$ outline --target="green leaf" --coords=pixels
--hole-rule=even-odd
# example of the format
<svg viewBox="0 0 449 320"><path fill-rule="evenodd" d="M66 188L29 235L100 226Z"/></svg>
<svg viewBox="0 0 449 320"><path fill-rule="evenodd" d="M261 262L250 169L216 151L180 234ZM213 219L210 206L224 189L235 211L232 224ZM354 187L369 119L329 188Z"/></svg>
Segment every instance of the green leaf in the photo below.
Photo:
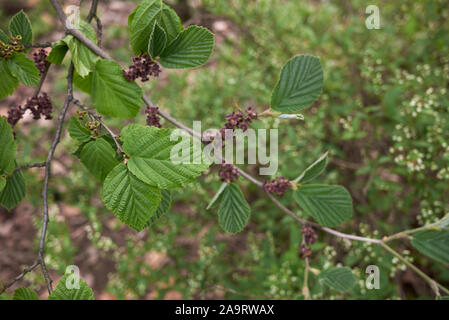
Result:
<svg viewBox="0 0 449 320"><path fill-rule="evenodd" d="M431 258L444 264L449 264L449 230L427 230L418 233L411 238L411 244L419 251L423 254Z"/></svg>
<svg viewBox="0 0 449 320"><path fill-rule="evenodd" d="M304 109L310 106L320 96L323 85L323 72L319 58L312 56L302 55L292 58L283 68L279 80L272 94L270 107L274 110L281 112L296 112Z"/></svg>
<svg viewBox="0 0 449 320"><path fill-rule="evenodd" d="M33 34L32 31L31 24L26 14L25 14L22 9L21 11L12 17L9 24L9 29L12 36L14 36L21 35L22 37L21 43L26 44L32 43Z"/></svg>
<svg viewBox="0 0 449 320"><path fill-rule="evenodd" d="M1 59L0 60L0 73L1 77L0 86L0 100L12 94L17 87L19 86L19 82L17 78L12 75L7 66L7 62Z"/></svg>
<svg viewBox="0 0 449 320"><path fill-rule="evenodd" d="M48 298L48 300L94 300L94 294L91 288L90 289L86 282L79 278L74 274L65 274L58 282L56 287L53 291ZM79 280L79 288L76 288L75 284Z"/></svg>
<svg viewBox="0 0 449 320"><path fill-rule="evenodd" d="M228 184L229 183L223 182L220 187L219 189L211 200L206 208L206 210L208 210L214 206L219 199L220 199L223 192L226 188Z"/></svg>
<svg viewBox="0 0 449 320"><path fill-rule="evenodd" d="M130 124L122 130L121 137L123 141L123 148L125 153L130 156L128 163L129 170L140 179L150 185L155 186L161 189L170 189L182 187L196 179L202 172L208 168L210 164L203 161L201 152L192 159L193 149L191 141L188 139L190 152L186 157L181 159L181 163L174 163L171 159L171 153L173 146L183 142L171 141L172 130L140 125L136 124ZM186 160L190 160L190 163L184 163ZM193 162L201 162L198 164Z"/></svg>
<svg viewBox="0 0 449 320"><path fill-rule="evenodd" d="M214 47L214 36L208 29L197 26L191 26L179 33L176 39L169 44L161 56L161 64L166 68L187 68L198 67L206 63L210 56Z"/></svg>
<svg viewBox="0 0 449 320"><path fill-rule="evenodd" d="M164 3L163 7L159 22L158 23L167 34L167 44L170 44L178 35L183 29L182 23L180 18L174 10Z"/></svg>
<svg viewBox="0 0 449 320"><path fill-rule="evenodd" d="M25 195L25 182L21 171L16 171L10 176L6 178L6 185L3 190L0 194L0 205L4 207L9 211L18 205Z"/></svg>
<svg viewBox="0 0 449 320"><path fill-rule="evenodd" d="M118 163L115 157L115 153L116 154L110 144L103 139L99 138L86 144L82 150L80 156L81 161L91 173L94 176L101 181L104 181L105 178L109 173Z"/></svg>
<svg viewBox="0 0 449 320"><path fill-rule="evenodd" d="M142 53L147 52L150 38L153 32L155 25L159 18L162 10L162 0L143 0L134 13L132 13L132 17L130 23L131 25L129 29L130 31L130 41L133 52L137 55Z"/></svg>
<svg viewBox="0 0 449 320"><path fill-rule="evenodd" d="M105 60L99 60L93 73L92 78L92 88L91 88L93 103L98 112L105 115L122 118L130 118L136 116L142 104L142 89L134 82L127 81L124 77L122 68L116 62Z"/></svg>
<svg viewBox="0 0 449 320"><path fill-rule="evenodd" d="M349 220L352 216L353 212L352 199L348 191L343 186L327 185L314 184L299 186L298 188L294 193L295 200L306 213L312 215L317 222L322 225L332 227L338 226L343 222Z"/></svg>
<svg viewBox="0 0 449 320"><path fill-rule="evenodd" d="M0 41L6 44L10 43L10 39L6 33L2 30L0 28Z"/></svg>
<svg viewBox="0 0 449 320"><path fill-rule="evenodd" d="M68 126L68 130L70 137L81 142L86 142L90 140L91 140L91 133L79 120L77 116L72 116L69 120Z"/></svg>
<svg viewBox="0 0 449 320"><path fill-rule="evenodd" d="M224 190L221 196L221 201L220 206L218 212L218 217L220 226L227 232L234 234L239 232L243 230L248 222L250 217L251 210L249 205L245 199L243 194L238 185L234 183L230 183Z"/></svg>
<svg viewBox="0 0 449 320"><path fill-rule="evenodd" d="M60 40L53 45L52 49L46 59L48 61L51 63L58 65L62 64L62 62L66 54L69 49L67 45L64 41Z"/></svg>
<svg viewBox="0 0 449 320"><path fill-rule="evenodd" d="M40 81L40 72L36 67L33 61L28 58L23 54L15 54L12 58L7 60L7 65L12 75L16 77L22 83L27 86L37 86Z"/></svg>
<svg viewBox="0 0 449 320"><path fill-rule="evenodd" d="M75 69L80 76L83 77L87 76L94 68L96 63L100 58L80 41L72 36L70 35L63 39L68 46L72 56L72 60ZM88 39L95 43L97 43L96 33L92 26L84 21L80 21L80 27L79 31L85 35Z"/></svg>
<svg viewBox="0 0 449 320"><path fill-rule="evenodd" d="M157 24L156 23L154 31L151 36L149 44L148 52L152 59L154 59L162 54L162 53L165 49L167 42L167 35L165 31Z"/></svg>
<svg viewBox="0 0 449 320"><path fill-rule="evenodd" d="M29 288L25 287L21 287L21 288L16 289L13 296L13 300L39 300L39 297L35 291Z"/></svg>
<svg viewBox="0 0 449 320"><path fill-rule="evenodd" d="M162 195L161 201L156 211L153 216L149 219L145 226L146 227L152 226L156 222L164 215L167 213L171 205L172 198L171 191L167 190L161 190L161 197Z"/></svg>
<svg viewBox="0 0 449 320"><path fill-rule="evenodd" d="M149 220L157 209L161 200L161 190L157 188L148 185L140 180L130 172L124 164L120 163L109 174L104 181L103 200L107 208L113 212L120 220L137 231L141 231L146 225Z"/></svg>
<svg viewBox="0 0 449 320"><path fill-rule="evenodd" d="M321 272L319 276L320 280L325 284L330 287L339 291L348 291L354 286L356 281L354 276L350 268L346 267L335 267Z"/></svg>
<svg viewBox="0 0 449 320"><path fill-rule="evenodd" d="M6 178L4 177L0 177L0 193L1 193L6 185Z"/></svg>
<svg viewBox="0 0 449 320"><path fill-rule="evenodd" d="M292 182L297 183L305 183L312 180L318 176L323 172L326 167L328 159L328 152L326 152L306 169Z"/></svg>
<svg viewBox="0 0 449 320"><path fill-rule="evenodd" d="M11 174L15 167L15 162L14 160L17 149L17 146L15 142L11 126L10 125L5 117L0 117L0 144L1 148L0 157L0 174Z"/></svg>
<svg viewBox="0 0 449 320"><path fill-rule="evenodd" d="M91 95L92 81L92 74L94 73L89 73L87 76L83 77L82 77L75 71L74 70L73 77L73 82L76 87L86 93L90 95Z"/></svg>

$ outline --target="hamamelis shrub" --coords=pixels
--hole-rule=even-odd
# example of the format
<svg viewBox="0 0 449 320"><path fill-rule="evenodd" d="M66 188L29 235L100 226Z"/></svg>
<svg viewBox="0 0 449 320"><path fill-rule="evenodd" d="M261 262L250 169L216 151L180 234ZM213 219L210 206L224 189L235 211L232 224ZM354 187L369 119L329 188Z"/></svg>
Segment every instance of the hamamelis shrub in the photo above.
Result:
<svg viewBox="0 0 449 320"><path fill-rule="evenodd" d="M163 283L182 277L172 267L153 273L139 258L150 250L165 251L176 257L175 265L183 265L183 259L174 239L184 231L177 227L190 218L170 214L178 193L189 196L192 207L201 206L201 212L214 211L205 219L216 227L209 231L199 230L199 258L181 271L196 275L177 287L187 298L205 298L210 289L223 290L233 282L249 288L255 283L262 297L302 299L340 297L351 291L352 297L363 298L366 293L364 264L349 268L362 255L379 257L377 263L381 270L381 286L388 288L379 299L395 289L387 278L394 275L396 269L409 267L426 281L437 298L449 294L448 290L414 266L407 252L398 253L386 243L404 237L418 253L442 264L449 264L449 233L447 217L421 215L422 227L390 235L372 231L360 223L347 234L336 230L343 225L351 226L356 214L350 192L343 186L318 182L331 156L321 149L320 156L292 171L281 170L284 175L254 177L233 164L223 163L217 165L216 175L209 161L174 164L170 157L172 149L180 142L170 139L176 126L191 134L191 130L175 119L184 112L182 101L164 101L165 106L170 104L171 116L164 111L164 105L156 106L144 95L142 86L170 69L198 68L206 64L214 50L214 35L206 28L194 25L184 27L177 13L168 5L159 0L144 0L128 15L128 30L131 59L118 64L99 46L102 34L95 1L86 19L70 27L57 1L50 1L67 30L65 37L52 43L50 53L40 50L27 57L34 38L31 24L23 10L12 18L8 29L1 32L1 68L0 99L12 95L20 84L37 87L34 95L22 106L11 106L6 117L0 118L0 175L0 204L8 210L15 208L25 197L25 181L22 171L28 167L43 166L43 218L36 262L25 269L22 277L40 266L50 299L94 299L94 293L85 282L70 274L65 274L53 288L47 265L53 266L59 254L67 262L74 260L70 244L61 248L55 241L58 235L70 241L65 228L48 222L49 218L57 220L57 212L49 206L48 187L54 153L65 127L76 146L73 155L93 177L83 186L71 185L67 192L81 193L101 185L102 208L136 233L145 230L164 230L153 233L148 241L139 243L128 239L123 251L102 233L101 223L92 207L80 203L92 223L87 230L89 240L119 265L117 275L109 278L109 290L120 298L144 297L149 284L155 283L161 295L165 290ZM295 121L305 118L299 113L319 103L326 77L321 64L327 58L292 52L279 69L270 64L268 76L272 83L270 90L251 82L267 99L254 106L239 108L222 117L221 130L278 127L280 131L295 135ZM414 96L396 117L413 120L422 112L427 116L414 125L395 125L394 146L389 150L400 165L419 173L428 168L445 180L444 162L447 145L440 147L438 139L445 127L432 107L444 104L444 86L436 79L435 88L424 90L415 76L399 72L395 79L401 86L400 94L407 96L415 92L426 92L425 96ZM37 119L56 121L57 128L44 163L28 165L17 155L21 140L15 132L27 110ZM274 204L272 211L283 214L281 222L273 215L266 217L263 227L268 230L263 238L251 229L248 238L248 254L232 263L226 260L229 254L222 242L215 243L218 226L225 233L234 235L244 230L258 216L259 198L268 198ZM55 108L51 97L40 89L52 65L67 65L67 92L62 108ZM443 156L441 162L427 156L419 145L405 156L402 133L409 139L418 135L429 140L428 151ZM289 234L282 254L278 254L274 239L280 227L288 226ZM337 249L318 240L326 234L335 236L346 255L336 262ZM37 294L29 287L14 291L13 299L38 299ZM237 272L230 280L223 275L248 266L254 266L251 278ZM203 183L220 182L211 200L205 193ZM120 126L118 135L105 124L104 119L114 119ZM220 136L202 137L203 146L218 142ZM146 114L146 125L131 121L141 112ZM125 279L135 284L133 291L124 293L127 286ZM261 190L257 192L242 183L245 179ZM393 262L380 257L385 251L394 256ZM367 62L364 76L371 80L369 73L372 69ZM65 115L70 107L78 109L70 118ZM175 83L183 78L174 73L169 78ZM66 265L61 264L56 271L64 275ZM3 284L3 291L20 278ZM445 77L443 68L436 76ZM80 287L69 285L79 280ZM425 174L416 178L425 181ZM215 113L213 107L206 113ZM194 90L195 82L188 85ZM258 10L268 10L267 5Z"/></svg>

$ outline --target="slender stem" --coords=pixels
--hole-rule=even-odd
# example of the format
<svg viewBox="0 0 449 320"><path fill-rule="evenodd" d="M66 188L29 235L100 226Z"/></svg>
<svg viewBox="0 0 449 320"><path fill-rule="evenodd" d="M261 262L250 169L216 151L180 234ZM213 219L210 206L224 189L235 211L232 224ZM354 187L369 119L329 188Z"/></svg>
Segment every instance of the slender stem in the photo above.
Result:
<svg viewBox="0 0 449 320"><path fill-rule="evenodd" d="M431 229L432 227L432 225L427 225L413 229L402 231L400 232L387 237L385 237L383 238L383 242L389 242L396 239L407 238L411 235L418 232Z"/></svg>
<svg viewBox="0 0 449 320"><path fill-rule="evenodd" d="M13 279L1 288L0 289L0 295L4 292L14 284L19 281L23 279L25 275L34 270L39 264L39 263L37 260L34 264L29 267L25 268L22 273Z"/></svg>
<svg viewBox="0 0 449 320"><path fill-rule="evenodd" d="M14 169L13 173L14 173L21 170L31 168L39 168L44 167L46 166L46 162L42 162L40 163L36 163L26 164L18 167Z"/></svg>
<svg viewBox="0 0 449 320"><path fill-rule="evenodd" d="M441 295L438 293L438 288L447 294L449 294L449 290L431 278L426 274L419 269L414 265L408 261L402 256L397 252L385 243L381 243L382 247L383 247L389 252L399 259L402 262L414 271L422 278L428 283L437 296Z"/></svg>

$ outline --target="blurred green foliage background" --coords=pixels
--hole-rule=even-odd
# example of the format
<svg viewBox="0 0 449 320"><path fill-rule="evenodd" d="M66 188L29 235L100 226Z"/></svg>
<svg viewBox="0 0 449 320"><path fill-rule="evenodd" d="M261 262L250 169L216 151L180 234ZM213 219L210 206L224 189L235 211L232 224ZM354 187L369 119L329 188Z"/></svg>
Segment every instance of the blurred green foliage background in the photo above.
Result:
<svg viewBox="0 0 449 320"><path fill-rule="evenodd" d="M243 107L253 106L260 112L268 108L271 93L283 64L294 55L307 53L321 57L325 77L323 94L315 105L304 112L305 121L296 121L266 119L253 123L256 128L279 128L280 154L278 175L292 179L323 153L329 151L331 160L325 173L318 181L343 185L351 192L355 206L355 218L338 229L353 234L380 237L432 222L449 212L449 95L449 7L446 0L371 1L380 8L381 30L368 30L365 26L367 1L208 0L184 1L169 1L187 25L193 23L209 27L216 35L216 47L211 60L201 69L174 72L164 71L162 78L144 84L145 90L157 104L190 127L193 120L202 120L204 127L219 128L236 103ZM301 238L300 228L265 197L262 191L240 177L239 182L252 209L250 224L242 233L234 236L223 233L218 224L215 210L204 209L220 185L216 167L184 191L175 193L172 209L155 227L138 234L120 223L100 202L101 187L71 154L77 147L67 134L57 151L58 166L51 184L51 220L48 236L47 259L54 278L61 276L67 265L76 264L93 287L97 298L111 299L216 298L248 299L253 298L302 299L304 262L297 253ZM319 271L340 264L352 268L359 281L351 291L343 294L322 287L316 276L311 273L310 288L313 299L423 299L432 297L432 292L422 280L381 248L366 243L346 242L320 232L319 241L312 246L311 267ZM126 27L127 17L137 1L101 1L98 14L103 21L103 47L117 59L129 65L131 57ZM36 41L45 41L60 28L48 1L9 1L1 9L2 17L9 16L24 7L33 24ZM30 121L17 130L21 163L43 161L55 128L49 124L38 126ZM449 285L449 268L419 255L406 241L398 241L394 246L428 274L443 284ZM27 201L33 209L27 222L38 228L41 223L41 173L34 169L27 172ZM65 68L53 67L46 91L50 91L55 106L61 106L65 88ZM381 290L365 290L365 267L373 264L379 266L381 273ZM25 278L45 296L42 277L36 271ZM280 201L302 217L306 217L288 193ZM0 263L2 274L13 276L21 270ZM107 120L118 131L125 123ZM89 106L89 98L77 91L77 96ZM247 170L256 175L258 166L246 166ZM82 1L83 13L88 11L89 1ZM144 113L135 120L144 124Z"/></svg>

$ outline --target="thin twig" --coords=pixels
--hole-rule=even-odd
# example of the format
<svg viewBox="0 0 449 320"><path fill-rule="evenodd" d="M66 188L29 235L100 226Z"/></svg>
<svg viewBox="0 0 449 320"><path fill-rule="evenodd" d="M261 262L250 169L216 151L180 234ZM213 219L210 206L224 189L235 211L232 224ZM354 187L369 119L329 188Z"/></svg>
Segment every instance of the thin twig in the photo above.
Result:
<svg viewBox="0 0 449 320"><path fill-rule="evenodd" d="M8 283L1 288L0 289L0 295L4 292L14 284L19 281L23 279L25 275L34 270L39 264L39 263L37 260L34 264L29 267L25 268L24 269L22 273L13 279Z"/></svg>
<svg viewBox="0 0 449 320"><path fill-rule="evenodd" d="M48 64L46 64L44 72L41 74L40 81L33 94L33 97L37 97L38 96L40 92L44 82L45 82L48 72L49 69L51 65L49 62Z"/></svg>
<svg viewBox="0 0 449 320"><path fill-rule="evenodd" d="M414 265L407 260L397 252L385 243L381 243L381 244L385 249L396 257L402 262L417 273L419 275L426 281L438 297L440 295L438 289L439 289L447 294L449 294L449 290L431 278L426 274L419 269Z"/></svg>
<svg viewBox="0 0 449 320"><path fill-rule="evenodd" d="M14 169L13 174L18 171L25 169L32 168L39 168L44 167L46 166L46 162L42 162L40 163L36 163L26 164L18 167Z"/></svg>
<svg viewBox="0 0 449 320"><path fill-rule="evenodd" d="M57 131L53 140L52 145L46 159L45 175L44 180L44 185L42 193L44 206L44 216L39 245L39 263L41 266L44 277L46 281L48 291L50 295L52 291L52 281L47 270L44 259L44 253L46 233L49 221L48 206L48 186L51 175L51 164L56 148L59 143L62 132L63 125L67 111L70 105L73 92L73 75L74 67L72 62L68 70L67 81L67 95L62 109L58 119Z"/></svg>
<svg viewBox="0 0 449 320"><path fill-rule="evenodd" d="M52 47L53 43L51 42L44 42L46 43L42 43L26 44L23 46L26 48L45 48Z"/></svg>

